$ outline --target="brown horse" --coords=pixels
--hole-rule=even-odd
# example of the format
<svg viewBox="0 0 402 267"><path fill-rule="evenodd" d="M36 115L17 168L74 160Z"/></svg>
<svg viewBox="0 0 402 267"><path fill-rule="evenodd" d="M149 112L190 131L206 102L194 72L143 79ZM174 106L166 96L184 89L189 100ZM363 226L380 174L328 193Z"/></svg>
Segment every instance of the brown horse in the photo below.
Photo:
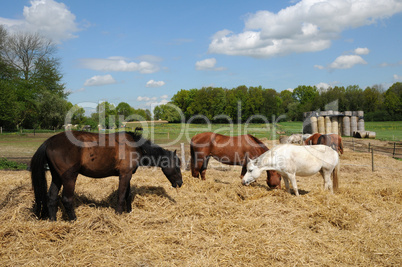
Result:
<svg viewBox="0 0 402 267"><path fill-rule="evenodd" d="M154 166L161 167L163 172L173 187L180 187L182 183L182 177L180 169L180 161L175 152L168 151L143 138L140 133L122 132L111 134L98 134L83 132L67 131L48 138L38 149L31 160L31 176L35 197L34 213L40 218L49 218L56 221L57 201L59 190L63 185L62 202L69 220L76 219L73 204L73 199L76 179L79 174L94 178L103 178L109 176L119 176L118 201L116 212L121 214L125 202L127 212L131 212L130 189L130 179L139 166ZM46 168L47 164L52 176L51 184L47 195Z"/></svg>
<svg viewBox="0 0 402 267"><path fill-rule="evenodd" d="M243 166L241 173L241 179L247 171L247 165L248 159L253 159L259 156L269 150L259 139L251 135L241 135L232 137L210 132L206 132L198 134L191 139L190 147L191 153L191 168L192 176L198 178L201 172L201 179L204 180L209 159L212 157L224 164L233 165L238 165ZM270 188L281 188L281 176L275 171L267 171L267 183Z"/></svg>
<svg viewBox="0 0 402 267"><path fill-rule="evenodd" d="M316 133L311 136L305 141L305 145L312 145L323 144L331 147L336 151L341 152L339 153L343 154L343 144L342 139L339 135L335 134L324 134Z"/></svg>

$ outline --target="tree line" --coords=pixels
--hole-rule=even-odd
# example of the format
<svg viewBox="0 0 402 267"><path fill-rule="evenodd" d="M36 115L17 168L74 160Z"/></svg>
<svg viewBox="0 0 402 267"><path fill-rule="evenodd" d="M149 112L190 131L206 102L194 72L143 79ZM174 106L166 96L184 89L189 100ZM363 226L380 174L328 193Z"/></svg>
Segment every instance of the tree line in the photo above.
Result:
<svg viewBox="0 0 402 267"><path fill-rule="evenodd" d="M362 89L356 85L344 87L340 86L331 87L327 89L321 89L314 86L299 86L292 91L286 90L278 92L274 89L269 89L258 87L239 86L235 88L229 89L218 87L207 87L199 89L181 90L172 97L171 103L156 107L154 113L156 119L167 120L171 122L180 122L183 118L192 122L203 122L207 119L213 122L227 123L231 121L235 122L252 120L252 122L262 122L266 119L271 121L273 115L277 117L285 113L287 121L302 121L303 113L308 111L323 110L356 111L362 109L365 113L365 121L391 121L402 120L402 83L396 82L387 90L383 90L381 86L376 85Z"/></svg>
<svg viewBox="0 0 402 267"><path fill-rule="evenodd" d="M91 129L98 129L98 127L111 129L114 128L119 128L124 126L123 122L133 121L137 121L152 120L152 115L149 109L136 109L132 107L126 102L121 102L116 106L106 101L97 105L96 111L91 113L90 115L86 115L85 109L77 105L74 105L71 110L72 110L72 115L70 121L72 125L85 126L90 126Z"/></svg>

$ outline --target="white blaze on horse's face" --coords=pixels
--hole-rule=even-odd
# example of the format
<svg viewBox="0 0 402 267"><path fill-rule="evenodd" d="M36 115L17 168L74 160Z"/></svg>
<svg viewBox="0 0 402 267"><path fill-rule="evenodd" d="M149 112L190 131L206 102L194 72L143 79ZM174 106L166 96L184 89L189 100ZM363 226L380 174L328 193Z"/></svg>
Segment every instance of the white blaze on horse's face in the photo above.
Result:
<svg viewBox="0 0 402 267"><path fill-rule="evenodd" d="M251 160L248 164L247 167L247 171L245 175L242 180L242 184L244 185L248 185L253 182L261 175L261 171L255 164L255 160Z"/></svg>

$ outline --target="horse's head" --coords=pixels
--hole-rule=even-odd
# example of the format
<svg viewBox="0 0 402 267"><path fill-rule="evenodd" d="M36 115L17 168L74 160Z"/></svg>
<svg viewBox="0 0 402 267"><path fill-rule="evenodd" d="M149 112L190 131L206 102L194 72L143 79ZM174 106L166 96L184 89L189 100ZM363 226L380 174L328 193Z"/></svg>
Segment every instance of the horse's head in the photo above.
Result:
<svg viewBox="0 0 402 267"><path fill-rule="evenodd" d="M278 172L274 171L267 171L267 184L270 188L275 189L281 189L281 176Z"/></svg>
<svg viewBox="0 0 402 267"><path fill-rule="evenodd" d="M249 160L251 161L247 164L247 171L245 175L242 180L242 184L244 185L248 185L253 182L260 176L262 171L256 165L256 163L257 159L253 160Z"/></svg>
<svg viewBox="0 0 402 267"><path fill-rule="evenodd" d="M167 156L165 164L164 163L161 167L163 172L168 179L171 183L174 188L179 187L181 187L183 182L182 180L182 176L180 166L181 166L181 162L179 158L176 154L176 151L172 152L171 151L167 151Z"/></svg>

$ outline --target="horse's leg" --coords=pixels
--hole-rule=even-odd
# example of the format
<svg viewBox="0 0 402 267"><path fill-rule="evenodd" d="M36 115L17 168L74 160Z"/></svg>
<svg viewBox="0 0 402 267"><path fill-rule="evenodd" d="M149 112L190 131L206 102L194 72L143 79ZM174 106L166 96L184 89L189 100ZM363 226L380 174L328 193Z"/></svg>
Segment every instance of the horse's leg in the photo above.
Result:
<svg viewBox="0 0 402 267"><path fill-rule="evenodd" d="M131 189L130 188L130 182L129 182L126 190L125 197L126 207L127 213L130 213L132 210L132 200L130 196ZM135 173L138 167L136 168L132 171L132 175L131 174L130 181L132 176L134 173Z"/></svg>
<svg viewBox="0 0 402 267"><path fill-rule="evenodd" d="M299 196L299 194L297 186L296 175L294 174L289 174L288 176L292 185L293 188L296 196Z"/></svg>
<svg viewBox="0 0 402 267"><path fill-rule="evenodd" d="M78 172L67 171L67 172L62 175L61 179L63 187L62 198L62 202L69 220L74 220L76 219L76 215L74 209L73 200L76 181L78 174Z"/></svg>
<svg viewBox="0 0 402 267"><path fill-rule="evenodd" d="M61 178L58 172L51 167L50 166L50 170L52 175L52 180L48 193L48 203L49 219L52 221L56 221L56 215L58 207L57 202L58 198L58 194L60 190L62 183Z"/></svg>
<svg viewBox="0 0 402 267"><path fill-rule="evenodd" d="M128 210L126 211L131 212L131 203L132 202L128 201L129 196L130 192L130 181L132 176L132 172L129 172L125 173L120 173L119 177L118 198L118 203L116 209L116 213L120 214L123 212L123 208L125 201ZM126 203L129 202L131 202L130 203Z"/></svg>
<svg viewBox="0 0 402 267"><path fill-rule="evenodd" d="M330 190L333 194L333 187L331 181L331 172L327 170L321 170L320 172L323 177L324 181L324 189L326 190Z"/></svg>
<svg viewBox="0 0 402 267"><path fill-rule="evenodd" d="M242 167L240 179L242 179L247 172L247 161L245 161Z"/></svg>
<svg viewBox="0 0 402 267"><path fill-rule="evenodd" d="M282 176L284 181L287 192L290 193L290 190L289 179L287 175L288 174L285 174Z"/></svg>
<svg viewBox="0 0 402 267"><path fill-rule="evenodd" d="M210 157L208 155L204 160L200 171L201 173L201 179L204 180L207 178L205 176L207 168Z"/></svg>

